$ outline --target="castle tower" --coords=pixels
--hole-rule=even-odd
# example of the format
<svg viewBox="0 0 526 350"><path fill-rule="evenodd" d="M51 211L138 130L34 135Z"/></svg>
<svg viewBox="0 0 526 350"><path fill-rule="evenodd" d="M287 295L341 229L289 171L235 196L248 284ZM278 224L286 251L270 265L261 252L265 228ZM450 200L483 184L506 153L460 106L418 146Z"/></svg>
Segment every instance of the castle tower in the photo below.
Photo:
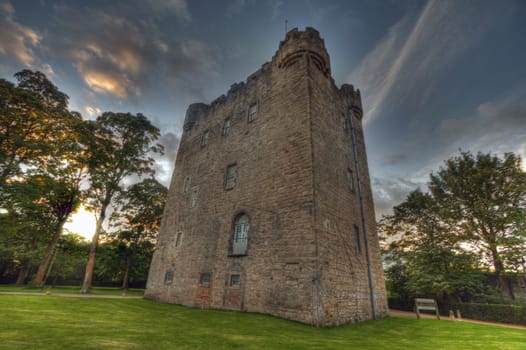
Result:
<svg viewBox="0 0 526 350"><path fill-rule="evenodd" d="M304 31L290 30L274 57L244 82L232 85L230 91L209 104L191 104L188 109L157 246L150 269L145 297L189 306L262 312L319 326L346 323L381 317L388 312L362 126L362 110L360 92L348 84L337 89L331 75L329 57L319 33L310 27Z"/></svg>

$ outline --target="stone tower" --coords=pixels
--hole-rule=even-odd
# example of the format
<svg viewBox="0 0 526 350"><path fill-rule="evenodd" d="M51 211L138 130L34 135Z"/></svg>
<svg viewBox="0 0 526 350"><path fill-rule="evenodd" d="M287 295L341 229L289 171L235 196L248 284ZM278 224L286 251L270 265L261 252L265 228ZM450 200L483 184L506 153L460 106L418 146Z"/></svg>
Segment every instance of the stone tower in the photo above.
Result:
<svg viewBox="0 0 526 350"><path fill-rule="evenodd" d="M315 29L289 31L274 57L244 82L232 85L229 91L210 104L196 103L188 108L156 251L151 265L145 297L189 306L262 312L319 326L353 322L385 316L388 311L362 127L362 110L360 92L347 83L338 89L331 76L329 57L323 41Z"/></svg>

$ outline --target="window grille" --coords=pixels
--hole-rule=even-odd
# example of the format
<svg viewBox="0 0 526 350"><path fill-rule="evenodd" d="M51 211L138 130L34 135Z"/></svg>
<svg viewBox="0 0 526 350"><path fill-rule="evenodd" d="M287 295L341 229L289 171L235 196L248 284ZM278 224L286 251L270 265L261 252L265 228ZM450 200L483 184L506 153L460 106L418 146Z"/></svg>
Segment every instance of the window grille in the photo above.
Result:
<svg viewBox="0 0 526 350"><path fill-rule="evenodd" d="M257 113L257 104L254 104L250 106L249 110L249 114L248 118L249 122L251 122L256 119Z"/></svg>

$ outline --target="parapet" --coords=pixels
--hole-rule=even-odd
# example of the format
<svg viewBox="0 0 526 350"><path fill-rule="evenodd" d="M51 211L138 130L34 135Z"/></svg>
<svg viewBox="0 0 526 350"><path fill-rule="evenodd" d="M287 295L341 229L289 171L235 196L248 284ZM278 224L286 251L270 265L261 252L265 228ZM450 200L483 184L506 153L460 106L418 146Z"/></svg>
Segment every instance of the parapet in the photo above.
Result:
<svg viewBox="0 0 526 350"><path fill-rule="evenodd" d="M280 42L279 48L276 54L273 58L280 68L284 68L293 64L302 56L306 54L311 58L313 63L327 76L329 77L331 73L329 56L325 47L324 41L320 36L318 31L308 26L304 31L300 31L296 28L289 31L286 35L285 40Z"/></svg>

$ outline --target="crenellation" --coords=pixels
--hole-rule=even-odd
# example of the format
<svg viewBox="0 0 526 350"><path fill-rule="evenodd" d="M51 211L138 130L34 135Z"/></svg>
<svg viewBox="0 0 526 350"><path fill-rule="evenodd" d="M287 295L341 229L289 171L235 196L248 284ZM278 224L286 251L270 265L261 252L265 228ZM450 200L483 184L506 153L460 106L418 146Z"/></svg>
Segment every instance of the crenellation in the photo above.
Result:
<svg viewBox="0 0 526 350"><path fill-rule="evenodd" d="M362 112L360 92L346 83L338 90L330 74L330 61L320 34L311 27L302 32L295 28L287 33L273 58L243 82L232 84L228 92L207 105L203 103L191 104L188 109L156 252L151 265L146 294L148 298L198 307L229 309L267 313L319 326L355 322L385 315L387 309L380 258L361 122ZM363 202L349 184L349 177L360 177L363 188ZM357 226L368 243L370 259L366 259L365 247L358 249L355 230ZM236 164L234 185L226 189L227 166ZM226 118L230 122L228 135L223 134ZM349 118L354 118L354 135L350 133ZM171 270L174 278L167 283L164 276ZM210 277L208 285L202 285L202 274ZM359 159L354 161L353 139ZM374 278L369 280L368 268Z"/></svg>

